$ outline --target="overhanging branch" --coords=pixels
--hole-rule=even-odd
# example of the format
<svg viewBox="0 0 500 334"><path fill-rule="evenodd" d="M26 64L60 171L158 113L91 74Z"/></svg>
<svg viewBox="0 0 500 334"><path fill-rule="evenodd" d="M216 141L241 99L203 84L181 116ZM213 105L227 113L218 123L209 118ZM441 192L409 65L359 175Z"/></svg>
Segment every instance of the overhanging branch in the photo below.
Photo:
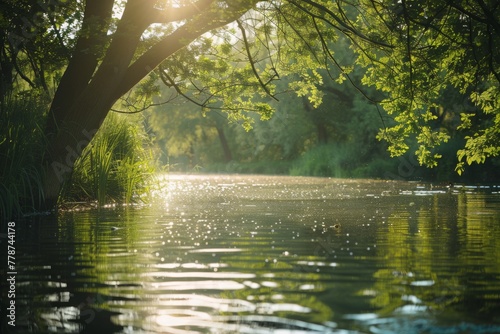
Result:
<svg viewBox="0 0 500 334"><path fill-rule="evenodd" d="M376 45L383 47L392 48L389 44L379 41L370 38L358 30L355 29L349 25L343 20L336 15L335 13L325 6L318 3L314 1L308 0L302 0L298 1L291 1L295 6L306 13L311 16L322 20L331 26L344 33L345 34L351 33L355 35L364 40ZM334 20L337 24L328 19L323 15L315 14L310 10L306 8L303 4L308 4L312 7L316 9L321 13L325 13Z"/></svg>
<svg viewBox="0 0 500 334"><path fill-rule="evenodd" d="M115 93L117 98L123 95L163 61L178 51L186 46L205 33L224 26L234 21L253 7L253 1L233 10L224 11L219 8L217 8L206 11L187 22L172 33L166 36L139 57L133 64L129 66L120 86L117 89Z"/></svg>
<svg viewBox="0 0 500 334"><path fill-rule="evenodd" d="M242 24L239 20L236 20L238 26L242 34L242 36L247 54L252 70L260 85L268 95L269 96L275 100L278 101L278 99L272 94L267 86L262 80L260 76L255 67L255 63L251 54L250 48L246 34L246 32Z"/></svg>

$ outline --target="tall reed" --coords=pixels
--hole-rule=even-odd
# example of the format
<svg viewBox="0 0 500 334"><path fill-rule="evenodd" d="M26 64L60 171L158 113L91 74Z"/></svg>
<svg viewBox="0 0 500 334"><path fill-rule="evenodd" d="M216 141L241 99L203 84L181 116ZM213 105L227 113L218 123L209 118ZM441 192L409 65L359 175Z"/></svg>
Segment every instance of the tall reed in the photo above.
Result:
<svg viewBox="0 0 500 334"><path fill-rule="evenodd" d="M84 150L81 157L76 161L72 177L65 187L63 193L64 201L97 201L99 206L112 202L128 203L141 201L143 196L147 194L152 183L155 167L152 150L148 136L142 124L140 116L125 116L112 113L108 116L96 135L91 142Z"/></svg>
<svg viewBox="0 0 500 334"><path fill-rule="evenodd" d="M0 115L0 219L4 220L34 211L44 200L42 184L42 169L37 164L44 145L42 126L47 107L40 99L23 97L25 98L10 98L1 106Z"/></svg>

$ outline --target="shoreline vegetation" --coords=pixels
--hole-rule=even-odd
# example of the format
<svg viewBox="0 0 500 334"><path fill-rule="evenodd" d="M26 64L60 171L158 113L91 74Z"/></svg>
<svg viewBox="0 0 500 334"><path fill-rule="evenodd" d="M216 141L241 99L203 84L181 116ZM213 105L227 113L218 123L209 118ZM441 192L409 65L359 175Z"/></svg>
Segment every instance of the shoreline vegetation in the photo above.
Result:
<svg viewBox="0 0 500 334"><path fill-rule="evenodd" d="M64 185L58 200L58 208L68 208L76 206L101 207L114 203L127 205L147 201L151 191L155 186L155 173L159 170L155 156L153 142L149 137L141 115L125 115L110 113L90 144L83 151L81 156L75 162L73 173L70 178ZM4 220L33 214L44 200L43 185L43 168L35 163L44 150L43 124L45 124L46 107L38 98L8 100L2 107L0 115L0 131L7 135L0 139L0 219Z"/></svg>
<svg viewBox="0 0 500 334"><path fill-rule="evenodd" d="M175 166L170 168L173 172L182 173L197 173L208 174L212 173L233 174L255 174L278 175L324 177L351 179L363 179L409 181L416 181L426 183L439 183L446 184L450 183L473 184L491 184L500 182L500 177L491 173L483 173L479 171L471 171L464 176L460 177L439 169L429 171L424 167L420 166L410 165L407 160L402 162L396 158L386 158L390 161L379 160L375 160L371 163L356 166L352 169L342 169L335 165L323 160L308 160L308 156L303 158L288 162L264 161L252 163L236 163L238 162L215 164L210 164L205 167L197 166L194 168L183 168L175 169ZM410 168L399 175L398 171L402 165Z"/></svg>

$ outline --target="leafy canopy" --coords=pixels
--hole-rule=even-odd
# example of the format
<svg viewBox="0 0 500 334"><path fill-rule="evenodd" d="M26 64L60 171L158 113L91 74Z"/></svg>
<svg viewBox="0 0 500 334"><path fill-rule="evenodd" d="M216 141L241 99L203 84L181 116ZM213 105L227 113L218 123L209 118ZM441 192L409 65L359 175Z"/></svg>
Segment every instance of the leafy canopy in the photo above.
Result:
<svg viewBox="0 0 500 334"><path fill-rule="evenodd" d="M254 119L246 113L252 111L258 112L263 120L269 119L274 111L271 101L290 91L307 98L315 108L323 102L324 76L319 74L318 69L327 69L328 78L338 82L351 81L350 75L356 65L366 69L362 84L375 87L381 94L373 101L383 107L388 119L376 138L388 141L390 156L399 156L413 148L420 163L430 167L436 166L441 155L437 153L438 147L454 136L463 136L464 145L457 153L458 160L457 171L461 174L466 164L481 163L500 154L500 113L499 109L500 57L500 7L496 2L486 3L482 1L386 1L360 0L356 2L346 1L262 1L234 23L205 35L164 62L157 72L163 82L207 110L215 108L227 112L230 120L241 122L249 130ZM356 55L349 63L341 62L333 50L339 42L339 36L346 38ZM277 80L288 77L286 88L277 84Z"/></svg>

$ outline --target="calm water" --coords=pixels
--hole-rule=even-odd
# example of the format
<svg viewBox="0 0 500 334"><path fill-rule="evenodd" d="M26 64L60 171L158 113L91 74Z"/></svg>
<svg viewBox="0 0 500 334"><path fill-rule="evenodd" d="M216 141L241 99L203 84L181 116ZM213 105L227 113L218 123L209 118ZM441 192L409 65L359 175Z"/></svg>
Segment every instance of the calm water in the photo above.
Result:
<svg viewBox="0 0 500 334"><path fill-rule="evenodd" d="M161 197L152 206L139 208L110 208L102 210L78 210L61 213L58 218L27 222L24 228L18 221L16 233L16 330L20 332L99 333L441 333L500 333L500 187L478 188L469 187L433 188L424 184L361 180L252 176L171 176ZM14 328L5 325L4 312L2 333ZM1 246L7 248L3 238Z"/></svg>

